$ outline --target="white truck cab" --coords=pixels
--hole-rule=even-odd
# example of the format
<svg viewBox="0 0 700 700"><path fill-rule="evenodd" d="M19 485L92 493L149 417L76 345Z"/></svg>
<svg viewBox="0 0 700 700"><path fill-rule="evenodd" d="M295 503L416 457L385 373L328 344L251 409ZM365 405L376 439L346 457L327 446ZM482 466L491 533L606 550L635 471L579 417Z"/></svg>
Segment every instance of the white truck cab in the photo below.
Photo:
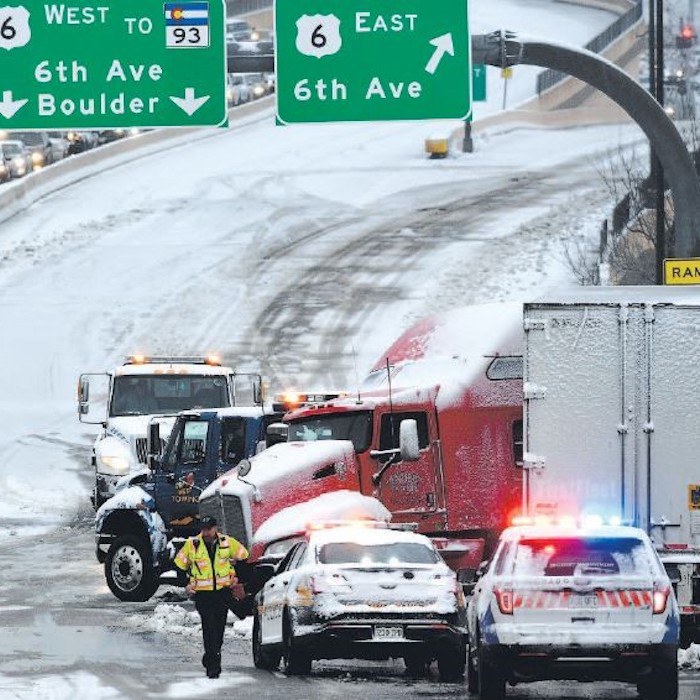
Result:
<svg viewBox="0 0 700 700"><path fill-rule="evenodd" d="M156 416L161 424L161 437L166 439L177 412L199 408L220 408L236 405L236 393L246 392L245 404L261 404L262 392L260 375L234 372L230 367L222 366L220 358L212 355L204 357L149 357L142 355L132 355L120 366L110 372L81 374L78 386L78 414L81 422L103 426L94 443L92 461L95 468L95 485L92 499L96 509L114 494L116 485L121 478L147 468L147 433L149 424Z"/></svg>

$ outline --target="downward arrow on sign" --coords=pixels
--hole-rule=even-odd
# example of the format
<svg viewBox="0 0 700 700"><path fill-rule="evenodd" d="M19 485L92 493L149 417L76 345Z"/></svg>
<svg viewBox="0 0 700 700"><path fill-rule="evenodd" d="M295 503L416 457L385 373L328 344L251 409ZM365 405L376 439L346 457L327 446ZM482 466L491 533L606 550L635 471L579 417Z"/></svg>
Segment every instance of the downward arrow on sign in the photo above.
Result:
<svg viewBox="0 0 700 700"><path fill-rule="evenodd" d="M445 34L430 40L430 44L436 47L431 57L425 67L426 72L432 75L437 69L443 57L446 53L454 57L454 46L451 32Z"/></svg>
<svg viewBox="0 0 700 700"><path fill-rule="evenodd" d="M173 96L169 98L189 116L191 116L210 99L209 95L196 98L194 88L188 86L185 90L185 98Z"/></svg>
<svg viewBox="0 0 700 700"><path fill-rule="evenodd" d="M0 102L0 114L7 119L11 119L28 101L29 99L13 100L12 95L12 91L4 91L2 94L2 99Z"/></svg>

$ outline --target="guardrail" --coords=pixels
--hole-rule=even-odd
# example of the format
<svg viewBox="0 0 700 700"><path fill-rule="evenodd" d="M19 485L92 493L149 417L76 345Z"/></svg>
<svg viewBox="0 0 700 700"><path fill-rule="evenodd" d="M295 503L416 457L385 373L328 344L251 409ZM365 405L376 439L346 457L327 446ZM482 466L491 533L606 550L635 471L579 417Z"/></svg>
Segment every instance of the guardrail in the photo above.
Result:
<svg viewBox="0 0 700 700"><path fill-rule="evenodd" d="M636 0L636 4L614 22L605 30L588 42L584 48L595 53L601 52L638 22L642 18L643 10L643 0ZM567 74L549 69L537 75L537 94L539 95L569 77Z"/></svg>

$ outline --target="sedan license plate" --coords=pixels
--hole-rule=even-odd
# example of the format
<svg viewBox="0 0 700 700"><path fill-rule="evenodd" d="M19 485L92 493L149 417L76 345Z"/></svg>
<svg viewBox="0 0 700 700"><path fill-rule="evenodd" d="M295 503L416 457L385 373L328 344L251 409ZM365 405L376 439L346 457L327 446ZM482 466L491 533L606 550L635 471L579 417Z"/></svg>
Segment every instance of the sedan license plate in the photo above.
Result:
<svg viewBox="0 0 700 700"><path fill-rule="evenodd" d="M402 640L404 637L404 632L403 627L397 626L376 626L374 629L373 639L379 641L389 641Z"/></svg>
<svg viewBox="0 0 700 700"><path fill-rule="evenodd" d="M598 599L597 595L594 594L590 595L572 595L569 600L569 607L577 609L587 609L596 608L598 605Z"/></svg>

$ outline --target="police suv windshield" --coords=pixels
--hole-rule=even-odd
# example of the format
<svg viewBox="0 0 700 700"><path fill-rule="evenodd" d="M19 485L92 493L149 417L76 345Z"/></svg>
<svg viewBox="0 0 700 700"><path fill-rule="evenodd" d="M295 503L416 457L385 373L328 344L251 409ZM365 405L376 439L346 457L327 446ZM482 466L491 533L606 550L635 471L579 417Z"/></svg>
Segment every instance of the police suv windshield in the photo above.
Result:
<svg viewBox="0 0 700 700"><path fill-rule="evenodd" d="M319 554L319 562L325 564L395 565L404 564L433 564L439 561L435 551L422 544L401 542L386 544L367 545L349 542L347 543L338 542L322 545Z"/></svg>
<svg viewBox="0 0 700 700"><path fill-rule="evenodd" d="M230 406L226 377L222 375L212 376L190 375L139 375L135 376L115 376L110 411L111 417L172 413L195 408L217 408Z"/></svg>
<svg viewBox="0 0 700 700"><path fill-rule="evenodd" d="M554 538L552 539L523 539L517 545L514 560L514 571L517 575L555 577L622 575L648 575L653 568L644 544L641 540L633 538Z"/></svg>
<svg viewBox="0 0 700 700"><path fill-rule="evenodd" d="M289 441L345 440L351 440L357 453L364 452L370 445L372 434L372 414L368 411L353 411L348 413L319 415L309 418L300 419L289 424Z"/></svg>

